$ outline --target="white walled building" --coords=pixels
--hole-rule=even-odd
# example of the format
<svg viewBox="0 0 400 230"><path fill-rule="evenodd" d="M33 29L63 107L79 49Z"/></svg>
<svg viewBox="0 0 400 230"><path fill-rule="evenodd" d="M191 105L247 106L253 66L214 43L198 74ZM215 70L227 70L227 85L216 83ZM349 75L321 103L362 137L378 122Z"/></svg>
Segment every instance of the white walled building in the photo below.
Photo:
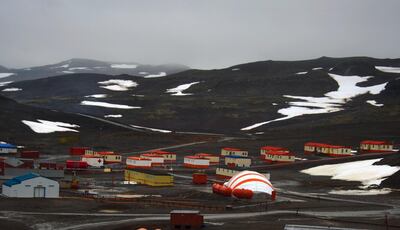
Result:
<svg viewBox="0 0 400 230"><path fill-rule="evenodd" d="M2 186L2 194L7 197L28 198L59 198L59 184L58 182L41 176L33 173L29 173L24 175L16 177L12 179L5 181Z"/></svg>

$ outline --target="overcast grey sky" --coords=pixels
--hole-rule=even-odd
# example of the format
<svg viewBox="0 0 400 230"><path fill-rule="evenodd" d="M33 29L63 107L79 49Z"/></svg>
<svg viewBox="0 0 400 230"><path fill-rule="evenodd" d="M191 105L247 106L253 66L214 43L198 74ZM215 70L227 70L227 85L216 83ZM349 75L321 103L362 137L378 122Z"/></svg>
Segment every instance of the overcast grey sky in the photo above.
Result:
<svg viewBox="0 0 400 230"><path fill-rule="evenodd" d="M246 62L261 60L285 60L308 59L323 56L366 56L398 58L400 53L400 0L266 0L262 1L254 0L199 0L195 1L185 0L48 0L0 0L0 64L9 67L25 67L53 63L71 58L89 58L107 61L135 62L151 64L172 63L181 63L196 68L218 68Z"/></svg>

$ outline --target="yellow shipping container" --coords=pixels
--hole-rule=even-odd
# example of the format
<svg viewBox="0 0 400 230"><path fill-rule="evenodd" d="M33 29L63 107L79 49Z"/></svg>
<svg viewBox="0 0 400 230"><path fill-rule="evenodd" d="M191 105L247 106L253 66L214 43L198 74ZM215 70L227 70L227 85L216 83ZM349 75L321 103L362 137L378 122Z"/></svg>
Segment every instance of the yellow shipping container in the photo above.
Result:
<svg viewBox="0 0 400 230"><path fill-rule="evenodd" d="M165 173L163 172L150 170L138 169L126 169L125 172L125 181L135 182L139 184L143 184L151 186L173 186L174 182L173 180L173 176Z"/></svg>

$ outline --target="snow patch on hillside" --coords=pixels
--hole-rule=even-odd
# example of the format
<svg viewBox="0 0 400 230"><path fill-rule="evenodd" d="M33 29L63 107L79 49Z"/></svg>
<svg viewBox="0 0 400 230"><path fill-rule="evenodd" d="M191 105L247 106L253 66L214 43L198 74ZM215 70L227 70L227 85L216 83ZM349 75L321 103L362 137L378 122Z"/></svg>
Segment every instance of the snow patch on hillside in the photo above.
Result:
<svg viewBox="0 0 400 230"><path fill-rule="evenodd" d="M381 107L385 105L384 104L380 104L378 103L374 100L367 100L366 103L370 104L377 107Z"/></svg>
<svg viewBox="0 0 400 230"><path fill-rule="evenodd" d="M2 87L7 85L13 82L14 81L8 81L6 82L0 82L0 87Z"/></svg>
<svg viewBox="0 0 400 230"><path fill-rule="evenodd" d="M138 86L138 83L135 82L131 80L130 80L110 79L110 80L99 82L97 83L106 86L101 86L99 87L103 88L114 91L126 91L130 88Z"/></svg>
<svg viewBox="0 0 400 230"><path fill-rule="evenodd" d="M316 97L300 96L284 95L284 97L301 100L302 101L289 102L290 107L284 108L277 111L280 114L284 115L284 117L258 123L252 125L241 129L243 131L253 129L263 125L278 121L287 120L299 116L313 114L317 114L337 112L343 110L343 105L356 96L368 93L376 95L383 91L387 84L387 82L382 84L366 87L357 86L358 83L367 81L371 77L349 76L343 76L329 73L329 76L337 82L339 86L337 90L326 93L324 97Z"/></svg>
<svg viewBox="0 0 400 230"><path fill-rule="evenodd" d="M316 68L312 68L312 70L322 70L324 68L322 67L314 67Z"/></svg>
<svg viewBox="0 0 400 230"><path fill-rule="evenodd" d="M357 161L345 163L323 165L303 170L300 172L314 176L329 176L333 179L349 181L356 181L361 182L364 186L361 188L366 188L371 185L379 185L388 177L400 170L400 167L395 166L383 165L373 165L383 158L377 158L379 159L374 159Z"/></svg>
<svg viewBox="0 0 400 230"><path fill-rule="evenodd" d="M168 89L167 88L166 93L173 93L170 95L175 96L180 96L193 95L190 93L184 93L182 92L188 89L193 85L200 83L201 82L193 82L191 83L183 84L178 86L174 88Z"/></svg>
<svg viewBox="0 0 400 230"><path fill-rule="evenodd" d="M302 72L297 72L296 75L303 75L309 73L306 71Z"/></svg>
<svg viewBox="0 0 400 230"><path fill-rule="evenodd" d="M20 91L23 89L19 88L8 88L1 90L4 92L11 92Z"/></svg>
<svg viewBox="0 0 400 230"><path fill-rule="evenodd" d="M111 64L110 66L111 68L126 69L133 69L137 68L137 65L133 64Z"/></svg>
<svg viewBox="0 0 400 230"><path fill-rule="evenodd" d="M86 98L106 98L107 96L107 94L92 94L94 95L88 95L84 97Z"/></svg>
<svg viewBox="0 0 400 230"><path fill-rule="evenodd" d="M14 73L0 73L0 78L3 78L8 77L14 75Z"/></svg>
<svg viewBox="0 0 400 230"><path fill-rule="evenodd" d="M81 105L94 106L110 108L123 109L141 109L141 107L137 106L133 106L118 104L114 104L105 102L87 101L83 101L82 100Z"/></svg>
<svg viewBox="0 0 400 230"><path fill-rule="evenodd" d="M57 122L37 119L37 122L34 121L22 120L22 124L23 123L32 129L34 132L39 133L46 133L61 132L65 132L69 131L74 132L79 132L79 131L70 128L76 128L81 127L78 125L61 122Z"/></svg>
<svg viewBox="0 0 400 230"><path fill-rule="evenodd" d="M111 114L110 115L106 115L103 117L108 118L120 118L123 116L120 114L114 114L116 115Z"/></svg>
<svg viewBox="0 0 400 230"><path fill-rule="evenodd" d="M87 67L72 67L68 69L69 71L78 70L91 70Z"/></svg>
<svg viewBox="0 0 400 230"><path fill-rule="evenodd" d="M70 71L62 71L62 73L69 74L74 74L76 72Z"/></svg>
<svg viewBox="0 0 400 230"><path fill-rule="evenodd" d="M170 133L173 131L160 129L146 127L142 126L135 125L131 125L132 127L142 129L148 130L156 132L166 133Z"/></svg>
<svg viewBox="0 0 400 230"><path fill-rule="evenodd" d="M391 67L379 66L375 66L375 68L383 72L394 73L400 73L400 67Z"/></svg>
<svg viewBox="0 0 400 230"><path fill-rule="evenodd" d="M154 78L163 77L167 75L166 72L160 72L157 74L150 74L143 77L145 78Z"/></svg>

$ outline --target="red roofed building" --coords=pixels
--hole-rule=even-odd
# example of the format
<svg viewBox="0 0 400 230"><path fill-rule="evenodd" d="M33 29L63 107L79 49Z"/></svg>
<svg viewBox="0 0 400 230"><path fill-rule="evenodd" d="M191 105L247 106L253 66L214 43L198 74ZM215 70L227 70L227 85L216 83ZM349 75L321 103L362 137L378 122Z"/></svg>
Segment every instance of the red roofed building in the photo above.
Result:
<svg viewBox="0 0 400 230"><path fill-rule="evenodd" d="M269 151L264 155L264 159L266 162L273 163L290 163L295 161L295 157L294 155L287 151Z"/></svg>
<svg viewBox="0 0 400 230"><path fill-rule="evenodd" d="M105 152L97 152L96 154L104 159L104 163L107 164L117 163L121 163L122 159L122 157L121 155L116 153L112 151L107 151Z"/></svg>
<svg viewBox="0 0 400 230"><path fill-rule="evenodd" d="M336 145L324 144L326 143L307 142L304 146L304 153L307 154L321 154L334 157L348 156L352 156L351 149L350 147Z"/></svg>
<svg viewBox="0 0 400 230"><path fill-rule="evenodd" d="M150 159L138 157L131 156L126 159L126 165L128 169L137 168L151 168L152 166L152 161Z"/></svg>
<svg viewBox="0 0 400 230"><path fill-rule="evenodd" d="M203 158L198 156L185 156L184 159L184 167L189 168L198 168L196 169L208 168L210 164L210 160L208 159Z"/></svg>
<svg viewBox="0 0 400 230"><path fill-rule="evenodd" d="M141 158L150 159L151 161L151 165L154 166L162 166L164 163L164 157L161 155L150 153L144 153L140 155Z"/></svg>
<svg viewBox="0 0 400 230"><path fill-rule="evenodd" d="M235 156L244 157L248 157L248 151L243 150L236 148L232 148L226 147L221 149L221 156Z"/></svg>
<svg viewBox="0 0 400 230"><path fill-rule="evenodd" d="M220 160L220 157L218 155L206 153L197 153L194 155L202 158L208 159L212 165L219 164Z"/></svg>
<svg viewBox="0 0 400 230"><path fill-rule="evenodd" d="M369 140L365 140L360 143L360 149L362 153L367 153L386 152L392 152L393 150L393 143L392 143L388 141L381 141Z"/></svg>
<svg viewBox="0 0 400 230"><path fill-rule="evenodd" d="M172 162L176 162L176 153L164 151L162 150L155 150L150 152L148 153L150 153L159 155L164 157L164 162L168 162L168 163Z"/></svg>

